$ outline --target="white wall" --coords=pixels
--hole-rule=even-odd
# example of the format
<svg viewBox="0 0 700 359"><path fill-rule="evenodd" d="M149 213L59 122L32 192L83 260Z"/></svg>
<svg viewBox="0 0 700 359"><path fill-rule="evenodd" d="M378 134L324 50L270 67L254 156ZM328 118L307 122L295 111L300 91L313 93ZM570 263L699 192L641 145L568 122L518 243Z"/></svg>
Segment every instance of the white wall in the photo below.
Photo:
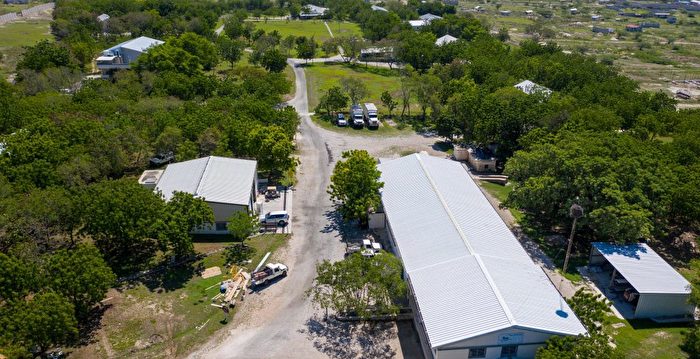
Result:
<svg viewBox="0 0 700 359"><path fill-rule="evenodd" d="M453 344L444 346L438 349L438 354L436 359L463 359L468 358L469 348L486 347L486 358L491 359L500 358L502 345L508 345L505 339L510 338L512 345L518 345L517 358L534 358L536 350L553 334L542 332L516 328L509 328L466 340Z"/></svg>
<svg viewBox="0 0 700 359"><path fill-rule="evenodd" d="M214 213L215 221L218 222L227 222L228 218L230 218L233 213L239 211L244 211L248 210L248 206L245 206L229 204L207 202L212 209Z"/></svg>
<svg viewBox="0 0 700 359"><path fill-rule="evenodd" d="M635 318L647 318L669 316L674 316L690 314L694 313L694 306L688 304L689 294L641 294L635 311Z"/></svg>

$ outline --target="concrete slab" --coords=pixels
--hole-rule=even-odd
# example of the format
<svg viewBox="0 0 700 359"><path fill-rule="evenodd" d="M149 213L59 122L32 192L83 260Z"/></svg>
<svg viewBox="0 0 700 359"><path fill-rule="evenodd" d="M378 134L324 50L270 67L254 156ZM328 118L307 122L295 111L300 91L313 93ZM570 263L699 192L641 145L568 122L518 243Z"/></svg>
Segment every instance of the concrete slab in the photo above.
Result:
<svg viewBox="0 0 700 359"><path fill-rule="evenodd" d="M202 278L206 279L209 278L222 274L221 268L217 266L213 267L207 268L202 272Z"/></svg>

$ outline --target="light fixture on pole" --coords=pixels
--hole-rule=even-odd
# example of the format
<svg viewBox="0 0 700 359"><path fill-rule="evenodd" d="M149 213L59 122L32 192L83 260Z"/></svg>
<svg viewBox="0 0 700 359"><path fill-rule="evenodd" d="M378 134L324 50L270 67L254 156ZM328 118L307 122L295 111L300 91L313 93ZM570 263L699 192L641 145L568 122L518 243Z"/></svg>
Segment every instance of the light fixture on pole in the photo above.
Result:
<svg viewBox="0 0 700 359"><path fill-rule="evenodd" d="M583 217L584 211L582 207L576 203L575 203L570 206L569 217L573 218L573 222L571 231L568 243L564 262L562 270L562 273L565 274L567 270L568 266L569 259L575 233L576 223L577 223L577 219Z"/></svg>

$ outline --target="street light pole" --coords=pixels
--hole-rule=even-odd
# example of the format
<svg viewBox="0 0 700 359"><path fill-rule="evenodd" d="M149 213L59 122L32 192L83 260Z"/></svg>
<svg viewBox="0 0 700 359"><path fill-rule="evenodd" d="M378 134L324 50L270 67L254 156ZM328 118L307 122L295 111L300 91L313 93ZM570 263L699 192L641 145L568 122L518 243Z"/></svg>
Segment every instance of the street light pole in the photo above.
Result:
<svg viewBox="0 0 700 359"><path fill-rule="evenodd" d="M583 209L579 204L574 203L570 208L569 216L573 218L572 228L568 242L567 249L563 266L562 270L562 274L565 274L567 270L570 254L572 248L576 225L577 219L582 217L584 214Z"/></svg>

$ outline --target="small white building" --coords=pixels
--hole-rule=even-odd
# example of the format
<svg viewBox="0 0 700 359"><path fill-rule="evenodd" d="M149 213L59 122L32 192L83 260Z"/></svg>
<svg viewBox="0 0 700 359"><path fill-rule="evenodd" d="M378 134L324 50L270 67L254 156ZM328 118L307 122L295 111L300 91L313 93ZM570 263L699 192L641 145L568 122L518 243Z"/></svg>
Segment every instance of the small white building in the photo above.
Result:
<svg viewBox="0 0 700 359"><path fill-rule="evenodd" d="M425 13L427 14L420 15L418 19L423 20L429 23L435 20L443 19L441 18L443 17L429 13Z"/></svg>
<svg viewBox="0 0 700 359"><path fill-rule="evenodd" d="M430 23L424 20L409 20L408 22L410 26L411 26L413 30L418 30L423 27L429 24Z"/></svg>
<svg viewBox="0 0 700 359"><path fill-rule="evenodd" d="M96 17L99 22L103 22L103 23L110 19L110 16L107 14L104 13Z"/></svg>
<svg viewBox="0 0 700 359"><path fill-rule="evenodd" d="M378 6L379 5L372 5L371 8L371 10L375 11L388 12L388 10L386 8Z"/></svg>
<svg viewBox="0 0 700 359"><path fill-rule="evenodd" d="M409 300L425 357L429 359L488 358L534 358L536 350L551 336L567 336L586 335L586 330L541 268L535 264L472 179L462 163L421 153L381 162L378 166L384 186L381 193L387 231L391 248L402 261L409 290Z"/></svg>
<svg viewBox="0 0 700 359"><path fill-rule="evenodd" d="M251 214L255 212L255 206L257 190L257 161L249 160L212 156L197 159L169 164L156 181L154 191L160 192L166 201L170 199L174 192L185 192L205 200L214 211L215 223L205 228L196 230L197 233L227 233L226 226L228 219L234 212L245 211ZM141 178L148 179L146 173L154 171L146 171Z"/></svg>
<svg viewBox="0 0 700 359"><path fill-rule="evenodd" d="M458 39L448 34L445 35L441 37L436 40L435 45L440 46L454 42L458 40Z"/></svg>
<svg viewBox="0 0 700 359"><path fill-rule="evenodd" d="M611 287L618 286L630 286L638 295L632 304L634 308L634 319L655 318L668 319L674 317L685 317L690 316L695 312L695 307L687 302L691 293L691 284L651 248L647 244L641 243L622 245L612 243L594 242L591 249L589 261L589 267L605 271L612 270L609 282L604 284Z"/></svg>
<svg viewBox="0 0 700 359"><path fill-rule="evenodd" d="M303 7L299 15L300 19L310 19L320 17L326 15L329 9L324 7L318 6L312 4L308 4Z"/></svg>
<svg viewBox="0 0 700 359"><path fill-rule="evenodd" d="M549 88L535 83L529 80L525 80L513 86L524 92L529 95L537 93L541 93L547 96L550 96L552 92Z"/></svg>
<svg viewBox="0 0 700 359"><path fill-rule="evenodd" d="M143 36L130 40L126 41L103 51L101 55L96 60L97 68L102 71L103 76L108 76L113 70L127 69L143 54L153 47L163 44L163 41Z"/></svg>

